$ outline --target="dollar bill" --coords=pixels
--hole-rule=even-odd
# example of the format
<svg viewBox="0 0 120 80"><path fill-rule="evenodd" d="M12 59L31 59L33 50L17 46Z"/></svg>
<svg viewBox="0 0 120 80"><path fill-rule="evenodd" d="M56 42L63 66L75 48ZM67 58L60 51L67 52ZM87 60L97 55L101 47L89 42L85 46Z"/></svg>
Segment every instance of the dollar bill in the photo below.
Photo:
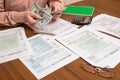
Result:
<svg viewBox="0 0 120 80"><path fill-rule="evenodd" d="M49 8L45 8L44 10L46 13L51 15L52 9L48 7Z"/></svg>
<svg viewBox="0 0 120 80"><path fill-rule="evenodd" d="M37 14L40 14L42 12L42 8L40 9L37 3L32 3L34 4L30 7L29 11L31 11Z"/></svg>
<svg viewBox="0 0 120 80"><path fill-rule="evenodd" d="M39 27L43 27L50 23L52 19L51 10L51 8L44 8L40 7L37 3L34 3L29 10L30 11L34 12L34 13L38 14L43 18L40 20L36 20L36 25Z"/></svg>

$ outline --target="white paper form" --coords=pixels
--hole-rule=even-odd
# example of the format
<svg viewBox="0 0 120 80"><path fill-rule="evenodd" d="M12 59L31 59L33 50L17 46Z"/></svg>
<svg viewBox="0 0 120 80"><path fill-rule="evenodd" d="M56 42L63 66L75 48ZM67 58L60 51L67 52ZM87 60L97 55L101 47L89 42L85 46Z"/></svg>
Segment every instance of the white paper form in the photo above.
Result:
<svg viewBox="0 0 120 80"><path fill-rule="evenodd" d="M0 31L0 63L1 63L11 60L24 56L28 55L32 52L30 47L28 43L28 41L25 34L24 29L21 27L17 27L19 28L14 28Z"/></svg>
<svg viewBox="0 0 120 80"><path fill-rule="evenodd" d="M62 33L67 30L74 27L75 28L79 27L78 26L73 24L70 23L72 22L69 22L60 18L57 19L46 26L45 25L45 29L47 29L47 31L54 32L52 33L58 34Z"/></svg>
<svg viewBox="0 0 120 80"><path fill-rule="evenodd" d="M89 63L95 66L102 67L107 67L112 68L114 67L119 63L120 59L117 57L120 56L120 41L118 39L108 36L96 31L90 29L88 30L84 28L82 29L81 29L69 35L64 36L66 37L63 37L59 38L61 37L56 38L56 40L63 44L63 45L67 47L78 55L84 59Z"/></svg>
<svg viewBox="0 0 120 80"><path fill-rule="evenodd" d="M119 18L105 14L101 14L99 15L94 18L93 19L93 20L91 24L86 27L94 29L101 31L111 34L115 36L120 37L120 18Z"/></svg>
<svg viewBox="0 0 120 80"><path fill-rule="evenodd" d="M40 35L36 35L36 36L31 37L29 40L30 43L34 52L33 55L28 56L20 59L28 68L36 77L38 79L40 79L51 73L56 70L73 61L77 59L78 57L78 56L72 53L59 44L56 44L58 43L48 41L41 38Z"/></svg>
<svg viewBox="0 0 120 80"><path fill-rule="evenodd" d="M76 25L72 24L69 22L60 18L57 19L46 26L44 27L47 31L55 34L54 36L62 36L65 35L70 32L74 31L79 27ZM50 35L44 35L43 33L42 37L47 38L54 37ZM65 33L65 34L64 35L64 33Z"/></svg>

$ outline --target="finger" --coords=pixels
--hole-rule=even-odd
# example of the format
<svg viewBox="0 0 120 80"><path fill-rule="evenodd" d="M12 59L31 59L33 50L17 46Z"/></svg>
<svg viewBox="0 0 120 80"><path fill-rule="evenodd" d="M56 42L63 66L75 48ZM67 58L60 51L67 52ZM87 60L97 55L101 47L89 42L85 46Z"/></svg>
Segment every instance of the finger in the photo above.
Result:
<svg viewBox="0 0 120 80"><path fill-rule="evenodd" d="M31 13L31 17L35 18L33 19L41 20L43 18L39 15L34 13Z"/></svg>
<svg viewBox="0 0 120 80"><path fill-rule="evenodd" d="M51 15L52 14L53 15L57 15L62 14L62 11L56 11L58 12L52 11Z"/></svg>
<svg viewBox="0 0 120 80"><path fill-rule="evenodd" d="M56 15L53 15L53 19L54 19L58 18L62 16L62 14L57 14L59 15L54 14Z"/></svg>
<svg viewBox="0 0 120 80"><path fill-rule="evenodd" d="M53 14L58 14L63 12L64 8L63 6L56 6L55 8L54 6Z"/></svg>
<svg viewBox="0 0 120 80"><path fill-rule="evenodd" d="M36 23L35 19L33 19L30 15L28 18L28 23L32 26L34 26Z"/></svg>

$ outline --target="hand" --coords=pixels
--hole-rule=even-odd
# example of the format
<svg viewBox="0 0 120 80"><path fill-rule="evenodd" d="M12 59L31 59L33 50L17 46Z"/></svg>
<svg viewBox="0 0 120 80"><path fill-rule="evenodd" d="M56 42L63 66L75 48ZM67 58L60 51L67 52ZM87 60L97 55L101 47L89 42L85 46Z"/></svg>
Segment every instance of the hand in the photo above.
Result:
<svg viewBox="0 0 120 80"><path fill-rule="evenodd" d="M29 11L26 11L24 15L25 22L26 22L32 26L34 26L36 24L36 20L41 20L42 19L40 15L34 13Z"/></svg>
<svg viewBox="0 0 120 80"><path fill-rule="evenodd" d="M60 1L51 1L50 4L51 9L52 8L55 13L60 12L62 12L64 10L65 6L64 2ZM59 14L53 14L53 19L58 18L63 14L61 13L57 13Z"/></svg>

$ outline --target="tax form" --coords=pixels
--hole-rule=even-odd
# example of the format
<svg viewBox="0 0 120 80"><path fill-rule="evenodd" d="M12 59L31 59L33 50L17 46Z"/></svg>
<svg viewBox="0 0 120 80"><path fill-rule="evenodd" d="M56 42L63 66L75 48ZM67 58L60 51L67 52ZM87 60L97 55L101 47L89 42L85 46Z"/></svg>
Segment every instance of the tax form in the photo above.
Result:
<svg viewBox="0 0 120 80"><path fill-rule="evenodd" d="M52 36L53 35L46 35L42 34L40 35L44 38L50 38L55 36L59 36L68 35L66 34L76 30L79 26L72 24L70 23L72 22L69 22L60 18L58 18L54 21L53 21L47 25L43 27L45 28L43 29L45 29L49 32L56 34Z"/></svg>
<svg viewBox="0 0 120 80"><path fill-rule="evenodd" d="M41 37L40 35L36 35L30 38L29 39L30 44L33 50L33 54L29 56L21 58L20 59L27 67L36 77L38 79L40 79L51 73L56 70L73 61L77 59L79 57L68 50L64 47L60 45L60 44L56 42L51 40L47 40L42 38Z"/></svg>
<svg viewBox="0 0 120 80"><path fill-rule="evenodd" d="M22 27L17 27L19 28L14 28L0 31L0 63L1 63L11 60L21 57L31 54L32 51L29 44L28 43L24 30Z"/></svg>
<svg viewBox="0 0 120 80"><path fill-rule="evenodd" d="M69 49L74 52L89 63L95 66L101 67L103 68L105 67L112 68L114 67L119 63L120 59L117 57L120 56L120 41L117 39L107 35L105 35L101 33L91 29L83 28L77 31L67 35L63 37L59 37L55 39L58 41Z"/></svg>
<svg viewBox="0 0 120 80"><path fill-rule="evenodd" d="M97 30L105 32L115 36L120 37L120 18L115 17L107 14L101 14L99 15L94 18L93 19L91 24L87 26L83 26L86 27L91 28Z"/></svg>

